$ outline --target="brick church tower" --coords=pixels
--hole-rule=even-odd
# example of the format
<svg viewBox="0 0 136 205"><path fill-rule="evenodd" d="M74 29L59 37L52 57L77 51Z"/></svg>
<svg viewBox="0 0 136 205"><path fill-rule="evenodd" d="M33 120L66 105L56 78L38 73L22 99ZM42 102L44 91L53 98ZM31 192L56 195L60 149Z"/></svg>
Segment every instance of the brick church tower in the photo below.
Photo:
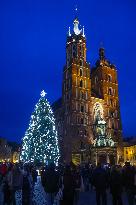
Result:
<svg viewBox="0 0 136 205"><path fill-rule="evenodd" d="M114 140L118 142L121 141L122 131L121 121L120 116L120 109L118 92L118 88L117 71L115 65L112 64L106 59L105 54L104 48L100 48L99 51L99 59L96 63L96 66L92 69L91 74L92 84L92 88L93 92L97 93L103 100L104 98L105 106L105 111L106 109L105 116L107 124L107 131L109 135L114 136Z"/></svg>
<svg viewBox="0 0 136 205"><path fill-rule="evenodd" d="M80 153L82 149L86 149L85 146L87 143L88 138L91 132L89 124L90 119L89 118L89 102L91 94L90 67L86 60L86 41L84 33L84 28L81 30L78 29L79 22L77 18L75 18L74 23L74 29L72 35L70 32L70 28L68 35L66 45L66 64L64 68L63 75L63 80L62 101L62 105L64 112L64 134L63 138L64 142L64 153L67 157L66 160L71 160L71 153L74 154Z"/></svg>
<svg viewBox="0 0 136 205"><path fill-rule="evenodd" d="M84 32L84 26L80 31L79 26L79 21L77 16L73 22L74 26L73 32L70 31L70 27L67 37L66 46L66 63L63 70L62 97L52 105L56 119L56 126L58 131L61 151L61 155L63 160L69 162L72 158L76 160L83 161L90 159L90 149L96 136L94 132L95 122L95 118L98 112L101 116L106 123L106 133L119 145L121 142L122 137L122 133L119 102L118 91L117 71L114 65L113 65L106 59L105 54L104 48L99 48L99 59L91 70L90 65L86 60L86 38Z"/></svg>

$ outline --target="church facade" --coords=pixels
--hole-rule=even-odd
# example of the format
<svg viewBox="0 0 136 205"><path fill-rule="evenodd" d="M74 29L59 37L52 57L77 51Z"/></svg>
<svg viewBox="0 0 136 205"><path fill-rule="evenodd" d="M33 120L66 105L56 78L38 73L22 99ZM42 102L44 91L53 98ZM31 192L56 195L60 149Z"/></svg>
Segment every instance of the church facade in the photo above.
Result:
<svg viewBox="0 0 136 205"><path fill-rule="evenodd" d="M118 158L121 154L122 130L120 112L120 108L118 92L118 88L117 71L116 67L107 60L105 56L105 52L104 48L99 48L98 59L96 62L95 66L91 67L89 62L87 62L86 57L87 48L86 47L86 38L84 32L84 26L82 30L79 29L79 21L76 17L73 23L74 27L72 34L69 28L66 44L66 63L63 70L62 97L58 100L52 104L56 120L56 125L58 133L61 153L62 159L67 162L73 160L80 161L90 161L92 157L92 153L91 152L93 149L99 136L103 136L108 139L102 143L106 143L112 139L111 143L114 141L116 148L117 146ZM108 146L105 144L101 144L101 139L100 141L99 147ZM110 150L110 144L109 147Z"/></svg>

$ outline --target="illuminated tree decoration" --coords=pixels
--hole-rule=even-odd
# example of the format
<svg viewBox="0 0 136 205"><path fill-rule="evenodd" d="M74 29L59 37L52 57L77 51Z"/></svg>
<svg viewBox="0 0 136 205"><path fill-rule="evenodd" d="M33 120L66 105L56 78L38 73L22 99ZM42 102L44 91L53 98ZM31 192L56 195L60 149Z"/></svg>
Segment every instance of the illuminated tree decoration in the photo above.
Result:
<svg viewBox="0 0 136 205"><path fill-rule="evenodd" d="M54 162L57 166L59 158L59 150L57 132L55 126L55 121L53 113L49 103L45 97L46 94L43 90L41 93L41 97L36 105L33 113L32 113L29 126L22 141L22 149L21 153L20 160L24 162L28 162L47 163Z"/></svg>

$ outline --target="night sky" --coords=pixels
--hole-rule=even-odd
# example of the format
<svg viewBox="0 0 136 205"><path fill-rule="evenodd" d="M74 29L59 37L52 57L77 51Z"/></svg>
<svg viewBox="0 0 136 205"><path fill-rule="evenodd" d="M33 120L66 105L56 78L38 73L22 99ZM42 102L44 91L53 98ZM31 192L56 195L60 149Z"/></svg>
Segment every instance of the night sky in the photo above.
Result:
<svg viewBox="0 0 136 205"><path fill-rule="evenodd" d="M136 56L136 0L82 0L78 1L68 0L52 0L48 1L44 0L30 1L30 0L4 1L0 0L0 5L0 136L19 142L24 134L29 122L32 111L40 96L41 89L46 89L48 99L51 103L61 96L62 76L63 67L65 63L65 55L66 35L70 25L73 29L74 8L76 3L78 6L78 13L80 24L85 26L85 32L87 39L87 58L91 66L94 64L98 57L98 50L102 41L106 51L106 56L112 63L116 65L118 71L119 89L122 122L123 124L123 132L124 136L136 136L136 68L135 64Z"/></svg>

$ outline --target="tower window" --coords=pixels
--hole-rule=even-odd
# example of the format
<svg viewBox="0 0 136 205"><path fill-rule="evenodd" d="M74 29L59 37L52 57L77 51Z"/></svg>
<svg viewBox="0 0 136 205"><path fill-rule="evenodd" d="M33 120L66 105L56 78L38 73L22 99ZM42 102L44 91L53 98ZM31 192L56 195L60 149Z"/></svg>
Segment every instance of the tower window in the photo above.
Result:
<svg viewBox="0 0 136 205"><path fill-rule="evenodd" d="M109 118L109 128L111 128L111 122Z"/></svg>
<svg viewBox="0 0 136 205"><path fill-rule="evenodd" d="M101 95L101 89L99 87L99 95Z"/></svg>
<svg viewBox="0 0 136 205"><path fill-rule="evenodd" d="M80 60L80 66L83 66L83 62L84 61Z"/></svg>
<svg viewBox="0 0 136 205"><path fill-rule="evenodd" d="M68 77L68 69L66 72L66 80Z"/></svg>
<svg viewBox="0 0 136 205"><path fill-rule="evenodd" d="M86 112L88 112L88 104L86 104Z"/></svg>
<svg viewBox="0 0 136 205"><path fill-rule="evenodd" d="M76 49L76 45L73 45L73 57L76 58L77 53Z"/></svg>
<svg viewBox="0 0 136 205"><path fill-rule="evenodd" d="M112 129L114 129L115 128L114 123L114 121L112 121Z"/></svg>
<svg viewBox="0 0 136 205"><path fill-rule="evenodd" d="M88 93L86 91L86 99L88 99Z"/></svg>
<svg viewBox="0 0 136 205"><path fill-rule="evenodd" d="M80 92L80 98L83 99L84 99L84 94L81 90Z"/></svg>
<svg viewBox="0 0 136 205"><path fill-rule="evenodd" d="M95 85L98 81L98 76L96 76L95 79Z"/></svg>
<svg viewBox="0 0 136 205"><path fill-rule="evenodd" d="M69 94L67 92L67 100L69 100Z"/></svg>
<svg viewBox="0 0 136 205"><path fill-rule="evenodd" d="M86 79L84 82L84 86L86 89Z"/></svg>
<svg viewBox="0 0 136 205"><path fill-rule="evenodd" d="M108 75L108 82L112 82L112 76L110 75Z"/></svg>
<svg viewBox="0 0 136 205"><path fill-rule="evenodd" d="M80 76L83 76L83 69L80 68Z"/></svg>
<svg viewBox="0 0 136 205"><path fill-rule="evenodd" d="M85 106L81 105L81 112L84 112L84 107Z"/></svg>
<svg viewBox="0 0 136 205"><path fill-rule="evenodd" d="M85 129L84 134L86 137L87 135L87 131Z"/></svg>
<svg viewBox="0 0 136 205"><path fill-rule="evenodd" d="M80 45L79 49L80 47L80 52L82 49L82 45Z"/></svg>
<svg viewBox="0 0 136 205"><path fill-rule="evenodd" d="M118 126L118 121L116 121L116 129L118 129L119 125Z"/></svg>
<svg viewBox="0 0 136 205"><path fill-rule="evenodd" d="M113 100L111 98L110 100L109 103L110 101L110 106L114 105L113 104Z"/></svg>
<svg viewBox="0 0 136 205"><path fill-rule="evenodd" d="M80 87L83 87L83 82L84 81L80 80Z"/></svg>
<svg viewBox="0 0 136 205"><path fill-rule="evenodd" d="M108 94L111 95L113 94L113 92L112 88L109 88L108 90Z"/></svg>
<svg viewBox="0 0 136 205"><path fill-rule="evenodd" d="M84 120L85 119L81 118L81 124L84 124Z"/></svg>
<svg viewBox="0 0 136 205"><path fill-rule="evenodd" d="M76 98L78 98L78 89L76 87Z"/></svg>
<svg viewBox="0 0 136 205"><path fill-rule="evenodd" d="M69 89L71 85L71 80L69 78L68 85Z"/></svg>

